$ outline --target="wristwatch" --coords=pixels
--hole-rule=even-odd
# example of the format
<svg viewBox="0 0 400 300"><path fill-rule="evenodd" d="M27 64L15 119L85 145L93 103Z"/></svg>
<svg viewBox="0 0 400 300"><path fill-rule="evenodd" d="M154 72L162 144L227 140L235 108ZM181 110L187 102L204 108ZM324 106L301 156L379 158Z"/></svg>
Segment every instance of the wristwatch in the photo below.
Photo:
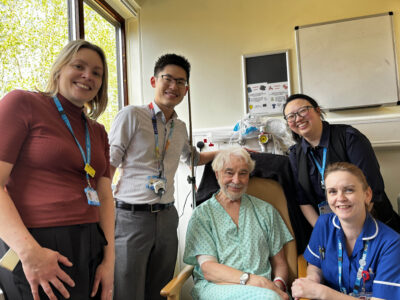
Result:
<svg viewBox="0 0 400 300"><path fill-rule="evenodd" d="M243 273L240 277L240 284L242 285L246 285L246 284L250 277L250 273L244 272L246 273Z"/></svg>

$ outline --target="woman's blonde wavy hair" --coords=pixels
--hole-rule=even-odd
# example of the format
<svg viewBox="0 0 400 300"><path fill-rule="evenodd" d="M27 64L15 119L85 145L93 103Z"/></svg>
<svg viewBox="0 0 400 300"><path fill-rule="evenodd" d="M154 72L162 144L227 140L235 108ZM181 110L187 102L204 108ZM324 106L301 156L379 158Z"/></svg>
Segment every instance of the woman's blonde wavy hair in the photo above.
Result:
<svg viewBox="0 0 400 300"><path fill-rule="evenodd" d="M55 96L59 91L59 78L61 69L71 61L73 57L80 49L85 48L90 49L98 53L103 63L103 71L102 84L95 98L85 104L87 116L93 119L97 119L106 109L108 101L108 69L105 54L101 48L85 40L80 39L69 42L61 51L52 66L46 88L43 94L49 96Z"/></svg>
<svg viewBox="0 0 400 300"><path fill-rule="evenodd" d="M353 164L346 162L336 162L327 166L327 167L324 174L325 181L327 177L332 173L339 171L347 172L351 174L357 178L361 184L362 188L365 192L367 190L369 186L365 176L363 172L360 168Z"/></svg>

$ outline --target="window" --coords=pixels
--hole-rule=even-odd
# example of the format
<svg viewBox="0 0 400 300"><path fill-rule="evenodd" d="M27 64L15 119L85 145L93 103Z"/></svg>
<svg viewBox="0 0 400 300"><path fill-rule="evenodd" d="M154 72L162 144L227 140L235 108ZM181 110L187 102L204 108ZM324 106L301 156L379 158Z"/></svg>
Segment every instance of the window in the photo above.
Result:
<svg viewBox="0 0 400 300"><path fill-rule="evenodd" d="M127 91L124 19L103 0L27 0L23 1L17 0L0 1L0 83L0 99L7 93L14 89L37 90L44 90L50 68L59 52L68 41L79 38L83 38L103 48L105 52L109 68L109 104L105 113L98 119L108 130L115 115L122 106L128 104Z"/></svg>
<svg viewBox="0 0 400 300"><path fill-rule="evenodd" d="M105 52L109 70L109 87L108 85L109 103L105 113L99 118L99 122L105 125L107 131L109 131L112 121L118 111L122 106L123 90L118 79L124 77L120 74L121 68L118 63L118 59L117 55L121 46L121 38L120 33L121 27L120 23L108 15L93 2L85 2L83 6L84 16L84 31L85 39L101 47Z"/></svg>
<svg viewBox="0 0 400 300"><path fill-rule="evenodd" d="M47 80L50 68L57 55L62 48L68 41L68 8L66 0L50 1L46 1L28 0L24 1L14 0L0 1L0 99L7 93L14 89L21 89L34 90L35 88L44 89Z"/></svg>

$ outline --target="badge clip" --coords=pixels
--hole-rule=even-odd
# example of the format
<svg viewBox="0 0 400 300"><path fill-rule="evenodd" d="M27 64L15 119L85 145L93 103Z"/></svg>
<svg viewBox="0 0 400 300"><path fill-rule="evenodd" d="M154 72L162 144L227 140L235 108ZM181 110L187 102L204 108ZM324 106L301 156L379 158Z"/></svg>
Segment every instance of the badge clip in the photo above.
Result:
<svg viewBox="0 0 400 300"><path fill-rule="evenodd" d="M93 179L94 177L96 172L90 165L86 163L85 166L84 171L85 169L85 172L91 176Z"/></svg>
<svg viewBox="0 0 400 300"><path fill-rule="evenodd" d="M325 249L323 247L319 246L319 251L321 259L324 260L325 258Z"/></svg>

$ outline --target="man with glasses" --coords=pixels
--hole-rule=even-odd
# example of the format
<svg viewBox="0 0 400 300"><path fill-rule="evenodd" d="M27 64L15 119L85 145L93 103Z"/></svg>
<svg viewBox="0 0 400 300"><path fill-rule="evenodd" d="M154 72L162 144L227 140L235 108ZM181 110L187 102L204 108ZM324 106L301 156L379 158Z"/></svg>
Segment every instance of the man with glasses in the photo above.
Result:
<svg viewBox="0 0 400 300"><path fill-rule="evenodd" d="M183 99L189 88L188 83L191 64L184 57L174 54L167 54L160 57L155 64L154 73L150 80L152 86L155 90L154 102L143 106L127 106L117 114L109 134L111 170L113 173L118 166L121 170L121 175L114 191L116 206L116 234L115 239L116 255L114 299L120 300L137 299L163 299L160 295L160 290L173 276L176 259L178 242L177 237L178 215L174 205L174 178L180 158L189 165L192 148L188 141L188 135L185 123L178 119L174 109ZM194 163L197 165L207 163L213 159L215 152L195 153Z"/></svg>

